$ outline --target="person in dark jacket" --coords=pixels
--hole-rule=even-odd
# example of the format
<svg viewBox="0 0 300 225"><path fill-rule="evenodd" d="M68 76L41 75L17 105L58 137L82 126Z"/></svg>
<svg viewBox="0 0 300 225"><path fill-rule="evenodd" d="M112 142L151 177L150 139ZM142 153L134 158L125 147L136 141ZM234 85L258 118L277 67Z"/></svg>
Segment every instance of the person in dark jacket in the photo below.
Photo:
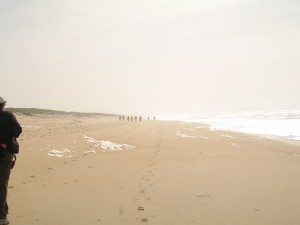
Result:
<svg viewBox="0 0 300 225"><path fill-rule="evenodd" d="M17 139L22 132L22 128L18 122L14 114L4 109L6 102L1 96L0 99L0 225L6 225L10 223L7 219L8 210L7 197L7 193L8 183L13 162L14 155L8 151L7 147L7 143L8 143L15 137Z"/></svg>

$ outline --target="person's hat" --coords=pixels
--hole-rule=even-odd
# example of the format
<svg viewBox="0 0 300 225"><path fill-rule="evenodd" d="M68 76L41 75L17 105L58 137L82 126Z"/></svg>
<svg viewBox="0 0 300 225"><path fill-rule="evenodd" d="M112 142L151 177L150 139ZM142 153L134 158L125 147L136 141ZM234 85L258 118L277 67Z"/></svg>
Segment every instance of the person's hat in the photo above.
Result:
<svg viewBox="0 0 300 225"><path fill-rule="evenodd" d="M7 102L1 97L0 98L0 104L5 103Z"/></svg>

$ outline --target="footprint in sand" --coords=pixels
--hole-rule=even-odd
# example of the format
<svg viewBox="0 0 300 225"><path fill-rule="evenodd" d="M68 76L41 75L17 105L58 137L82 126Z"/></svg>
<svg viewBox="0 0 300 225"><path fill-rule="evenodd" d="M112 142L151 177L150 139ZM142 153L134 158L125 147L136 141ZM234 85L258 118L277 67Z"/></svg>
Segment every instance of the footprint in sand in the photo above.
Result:
<svg viewBox="0 0 300 225"><path fill-rule="evenodd" d="M141 222L146 223L148 222L148 219L145 218L141 220Z"/></svg>
<svg viewBox="0 0 300 225"><path fill-rule="evenodd" d="M200 196L195 196L199 198L208 197L212 197L209 195L198 195Z"/></svg>
<svg viewBox="0 0 300 225"><path fill-rule="evenodd" d="M144 211L144 207L138 207L137 209L140 211Z"/></svg>

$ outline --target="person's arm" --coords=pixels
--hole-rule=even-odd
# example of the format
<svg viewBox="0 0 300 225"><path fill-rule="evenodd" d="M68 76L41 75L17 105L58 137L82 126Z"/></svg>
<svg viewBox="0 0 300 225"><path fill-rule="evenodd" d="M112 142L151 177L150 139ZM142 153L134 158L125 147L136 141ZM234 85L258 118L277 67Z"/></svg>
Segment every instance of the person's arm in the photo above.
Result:
<svg viewBox="0 0 300 225"><path fill-rule="evenodd" d="M22 128L18 121L17 120L14 114L12 113L8 113L10 114L11 122L11 129L12 127L11 132L12 132L11 135L16 138L18 138L22 132Z"/></svg>

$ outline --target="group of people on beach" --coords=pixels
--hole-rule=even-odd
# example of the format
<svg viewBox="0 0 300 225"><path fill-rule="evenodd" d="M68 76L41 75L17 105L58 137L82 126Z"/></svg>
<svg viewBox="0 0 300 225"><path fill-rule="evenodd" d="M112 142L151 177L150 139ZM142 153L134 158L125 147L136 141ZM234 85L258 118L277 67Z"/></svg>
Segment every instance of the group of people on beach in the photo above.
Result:
<svg viewBox="0 0 300 225"><path fill-rule="evenodd" d="M139 119L139 122L142 122L142 118L140 115L139 117L135 116L129 116L119 115L119 121L123 121L127 120L129 122L137 122ZM154 115L153 120L155 120L155 116ZM150 120L150 117L148 117L148 120Z"/></svg>
<svg viewBox="0 0 300 225"><path fill-rule="evenodd" d="M140 123L142 121L142 117L140 115L139 117L135 116L127 116L125 117L124 115L120 115L119 117L119 121L123 121L127 120L129 123L129 121L134 122L132 121L137 122L139 120Z"/></svg>

